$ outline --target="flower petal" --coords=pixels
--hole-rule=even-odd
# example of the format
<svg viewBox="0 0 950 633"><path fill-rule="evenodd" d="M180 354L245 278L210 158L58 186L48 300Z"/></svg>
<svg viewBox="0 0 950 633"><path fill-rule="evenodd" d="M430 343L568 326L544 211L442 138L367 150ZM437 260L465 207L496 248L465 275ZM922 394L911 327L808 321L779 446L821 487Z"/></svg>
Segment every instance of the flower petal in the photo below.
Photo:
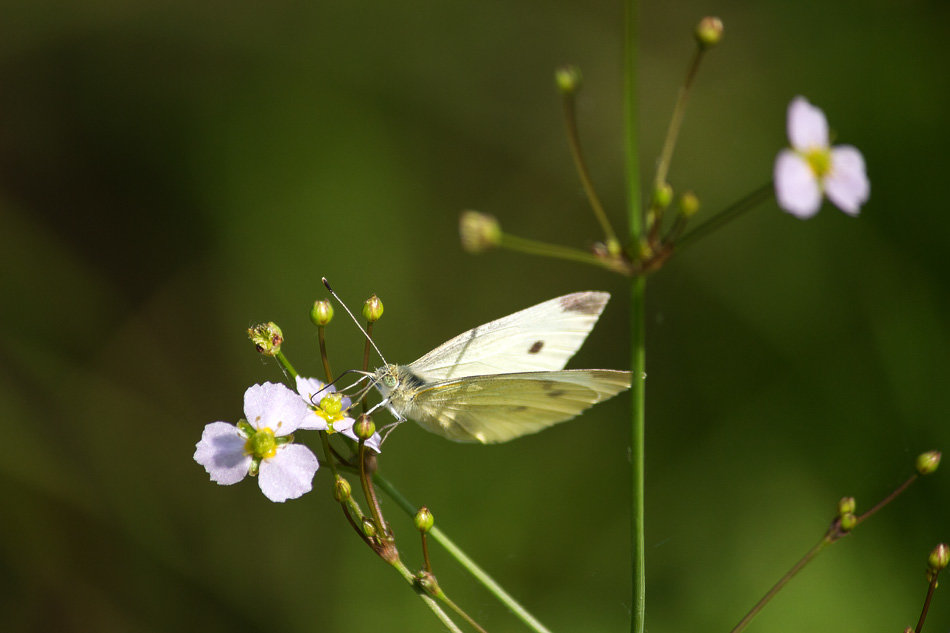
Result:
<svg viewBox="0 0 950 633"><path fill-rule="evenodd" d="M866 174L864 160L860 151L852 146L837 146L831 149L831 169L824 182L825 191L829 199L844 212L856 216L860 210L860 206L868 200L870 191L870 184Z"/></svg>
<svg viewBox="0 0 950 633"><path fill-rule="evenodd" d="M311 490L313 477L319 467L317 459L311 451L305 445L291 443L280 447L274 457L261 461L258 477L259 486L266 497L275 502L283 502L289 499L297 498Z"/></svg>
<svg viewBox="0 0 950 633"><path fill-rule="evenodd" d="M295 393L283 385L275 383L265 383L260 385L254 385L246 390L244 400L244 410L247 421L256 429L270 428L276 436L288 435L297 429L309 416L310 410L306 403Z"/></svg>
<svg viewBox="0 0 950 633"><path fill-rule="evenodd" d="M793 151L783 150L779 154L776 160L773 176L777 201L780 207L786 211L803 219L811 217L819 210L821 203L821 190L817 178L805 159Z"/></svg>
<svg viewBox="0 0 950 633"><path fill-rule="evenodd" d="M790 103L787 113L787 131L792 147L800 151L806 151L813 148L827 148L829 144L829 138L827 120L822 110L810 104L804 97L798 96Z"/></svg>
<svg viewBox="0 0 950 633"><path fill-rule="evenodd" d="M306 378L299 375L296 378L297 392L307 405L309 412L298 428L306 430L327 430L328 426L326 420L315 412L314 407L318 406L321 399L326 395L335 392L335 386L327 386L321 381L315 378Z"/></svg>
<svg viewBox="0 0 950 633"><path fill-rule="evenodd" d="M234 425L224 422L215 422L205 426L201 439L196 445L196 450L193 457L195 461L204 467L212 480L221 485L229 485L239 482L247 475L251 462L251 457L244 453L245 438Z"/></svg>

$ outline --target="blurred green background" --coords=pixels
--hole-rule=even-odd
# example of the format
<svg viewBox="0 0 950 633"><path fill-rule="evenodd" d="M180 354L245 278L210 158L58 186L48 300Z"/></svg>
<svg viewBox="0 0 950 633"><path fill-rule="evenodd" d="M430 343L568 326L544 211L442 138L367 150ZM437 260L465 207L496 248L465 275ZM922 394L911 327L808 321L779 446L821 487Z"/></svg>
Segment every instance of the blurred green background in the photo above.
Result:
<svg viewBox="0 0 950 633"><path fill-rule="evenodd" d="M594 269L502 252L473 256L460 252L456 228L458 211L470 207L496 214L511 233L583 247L600 238L573 171L551 76L557 64L576 62L586 78L578 104L581 131L595 182L622 232L621 5L605 1L256 3L94 2L3 2L0 14L0 387L4 456L0 463L0 611L8 631L440 631L441 627L398 577L355 538L330 497L328 471L318 472L313 493L284 505L267 502L253 482L218 488L191 456L206 422L238 419L246 386L281 377L244 339L249 324L274 319L284 328L287 353L303 373L320 373L315 333L306 316L324 274L353 306L375 291L386 305L376 338L390 360L408 362L462 330L565 292L608 289L615 298L571 367L626 367L627 281ZM651 631L726 631L823 532L842 494L866 509L907 477L918 452L950 446L947 158L950 75L946 69L947 2L773 2L645 3L642 9L641 125L643 173L648 177L692 48L691 27L706 13L723 17L727 36L700 73L670 175L673 187L697 191L706 217L769 180L775 154L785 143L785 105L800 93L825 110L838 139L864 151L872 184L871 200L856 220L830 207L803 223L768 203L684 251L650 279L648 295L647 620ZM555 631L624 631L630 614L627 395L568 424L502 446L455 445L407 424L390 437L381 460L381 470L534 613ZM939 471L820 558L753 623L754 631L899 630L915 623L925 593L924 566L930 548L950 536L950 475ZM435 546L433 563L445 589L491 632L526 630ZM357 367L363 347L355 328L339 318L329 332L334 367ZM421 561L411 522L387 502L404 558L414 568ZM927 628L947 629L950 599L941 587Z"/></svg>

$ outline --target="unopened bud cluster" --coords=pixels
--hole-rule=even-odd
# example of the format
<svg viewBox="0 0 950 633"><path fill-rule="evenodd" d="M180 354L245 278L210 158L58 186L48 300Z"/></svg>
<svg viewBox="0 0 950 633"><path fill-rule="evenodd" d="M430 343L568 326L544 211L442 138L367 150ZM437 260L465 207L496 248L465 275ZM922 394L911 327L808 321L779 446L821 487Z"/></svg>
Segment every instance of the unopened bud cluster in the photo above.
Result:
<svg viewBox="0 0 950 633"><path fill-rule="evenodd" d="M471 253L478 253L495 248L500 245L502 234L499 222L496 218L488 214L470 210L462 212L459 225L460 237L463 249Z"/></svg>
<svg viewBox="0 0 950 633"><path fill-rule="evenodd" d="M265 355L274 356L280 351L280 347L283 341L283 337L281 329L273 322L264 323L258 324L248 329L248 337L255 346L258 352Z"/></svg>
<svg viewBox="0 0 950 633"><path fill-rule="evenodd" d="M857 518L855 514L856 506L856 501L854 497L844 497L838 501L838 518L840 529L845 532L850 532L857 524Z"/></svg>

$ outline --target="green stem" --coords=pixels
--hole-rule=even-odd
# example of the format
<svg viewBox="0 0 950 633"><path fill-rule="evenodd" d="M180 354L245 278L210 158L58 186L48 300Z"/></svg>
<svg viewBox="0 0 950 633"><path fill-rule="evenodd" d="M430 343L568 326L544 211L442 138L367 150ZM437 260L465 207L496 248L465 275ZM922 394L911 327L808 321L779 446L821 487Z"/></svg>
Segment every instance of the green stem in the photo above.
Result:
<svg viewBox="0 0 950 633"><path fill-rule="evenodd" d="M276 358L285 374L289 376L291 383L293 384L298 374L298 373L286 357L283 352L278 350L275 355Z"/></svg>
<svg viewBox="0 0 950 633"><path fill-rule="evenodd" d="M608 244L618 244L616 235L607 217L602 204L594 188L581 148L576 119L574 93L565 93L563 99L565 124L572 156L583 187L596 218L600 224Z"/></svg>
<svg viewBox="0 0 950 633"><path fill-rule="evenodd" d="M934 592L938 584L937 579L938 573L934 572L930 581L921 614L915 629L915 633L921 633L929 608Z"/></svg>
<svg viewBox="0 0 950 633"><path fill-rule="evenodd" d="M738 633L744 629L751 621L786 584L803 568L812 560L828 545L834 542L827 534L797 562L765 595L746 615L732 630L731 633Z"/></svg>
<svg viewBox="0 0 950 633"><path fill-rule="evenodd" d="M463 633L462 631L438 604L436 600L420 589L418 587L415 576L398 558L390 563L403 577L407 581L416 589L419 596L447 628L453 633Z"/></svg>
<svg viewBox="0 0 950 633"><path fill-rule="evenodd" d="M658 163L654 184L654 190L658 190L666 183L666 179L685 111L690 89L693 83L705 49L698 45L689 67L684 83L680 88L674 110Z"/></svg>
<svg viewBox="0 0 950 633"><path fill-rule="evenodd" d="M604 261L590 253L569 247L551 244L503 233L499 246L527 254L544 256L597 266L605 267Z"/></svg>
<svg viewBox="0 0 950 633"><path fill-rule="evenodd" d="M552 633L508 593L487 573L470 558L437 527L433 527L428 534L435 540L442 545L451 556L517 617L527 626L537 633ZM387 480L377 473L373 477L375 483L410 516L414 516L419 509L411 503Z"/></svg>
<svg viewBox="0 0 950 633"><path fill-rule="evenodd" d="M643 633L645 629L645 540L644 487L645 369L645 278L641 276L633 278L631 285L631 369L633 374L631 416L631 482L632 488L631 503L632 525L631 544L632 566L632 606L631 629L632 633ZM643 232L643 221L641 204L642 194L639 171L638 143L639 139L637 115L638 39L639 14L637 0L625 0L624 104L627 202L631 248L639 248Z"/></svg>
<svg viewBox="0 0 950 633"><path fill-rule="evenodd" d="M696 227L676 241L676 246L678 250L684 246L700 238L705 236L755 207L769 198L773 195L774 189L772 182L770 182L747 195Z"/></svg>

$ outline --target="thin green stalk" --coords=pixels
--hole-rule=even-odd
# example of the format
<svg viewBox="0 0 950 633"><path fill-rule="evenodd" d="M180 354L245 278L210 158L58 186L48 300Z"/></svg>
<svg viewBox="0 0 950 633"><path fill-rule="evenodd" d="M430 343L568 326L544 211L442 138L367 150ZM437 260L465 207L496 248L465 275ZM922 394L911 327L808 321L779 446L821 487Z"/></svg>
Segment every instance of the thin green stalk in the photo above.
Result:
<svg viewBox="0 0 950 633"><path fill-rule="evenodd" d="M809 563L828 545L833 542L826 533L821 540L798 561L765 595L746 615L732 630L731 633L738 633L744 629L751 621L792 578L803 568Z"/></svg>
<svg viewBox="0 0 950 633"><path fill-rule="evenodd" d="M444 533L437 527L433 527L428 534L443 546L446 551L464 568L517 617L527 626L537 633L551 633L549 629L544 626L529 612L509 594L486 572L469 557ZM407 499L387 480L377 473L373 477L375 483L381 489L410 516L414 516L418 509Z"/></svg>
<svg viewBox="0 0 950 633"><path fill-rule="evenodd" d="M646 282L644 276L637 276L631 282L631 370L633 374L631 416L631 483L632 489L631 504L632 526L631 543L632 565L632 606L631 629L632 633L643 633L645 629L645 550L644 481L645 378L645 300ZM638 34L639 16L637 0L625 0L624 102L626 171L628 217L631 247L638 248L643 234L643 221L641 203L642 195L639 172L637 104L638 50Z"/></svg>
<svg viewBox="0 0 950 633"><path fill-rule="evenodd" d="M774 189L772 182L770 182L747 195L688 232L676 241L676 248L680 249L690 243L705 236L755 207L769 198L773 195Z"/></svg>
<svg viewBox="0 0 950 633"><path fill-rule="evenodd" d="M415 575L397 558L390 563L403 577L404 579L417 589L417 594L452 633L463 633L462 631L438 604L436 600L420 589L418 587Z"/></svg>
<svg viewBox="0 0 950 633"><path fill-rule="evenodd" d="M614 244L618 243L616 235L607 217L606 213L593 185L581 148L576 118L574 93L570 92L563 95L563 100L565 124L572 156L580 179L592 209L604 233L606 242Z"/></svg>
<svg viewBox="0 0 950 633"><path fill-rule="evenodd" d="M915 633L921 633L929 608L934 592L938 584L937 579L937 573L933 573L931 580L930 580L922 611L915 629Z"/></svg>
<svg viewBox="0 0 950 633"><path fill-rule="evenodd" d="M666 184L667 175L685 111L690 89L697 72L705 50L702 46L697 46L696 50L691 62L684 82L679 91L671 120L658 163L653 189L657 190Z"/></svg>
<svg viewBox="0 0 950 633"><path fill-rule="evenodd" d="M501 247L528 254L544 256L593 265L604 268L604 261L590 253L569 247L551 244L503 233L500 244Z"/></svg>

